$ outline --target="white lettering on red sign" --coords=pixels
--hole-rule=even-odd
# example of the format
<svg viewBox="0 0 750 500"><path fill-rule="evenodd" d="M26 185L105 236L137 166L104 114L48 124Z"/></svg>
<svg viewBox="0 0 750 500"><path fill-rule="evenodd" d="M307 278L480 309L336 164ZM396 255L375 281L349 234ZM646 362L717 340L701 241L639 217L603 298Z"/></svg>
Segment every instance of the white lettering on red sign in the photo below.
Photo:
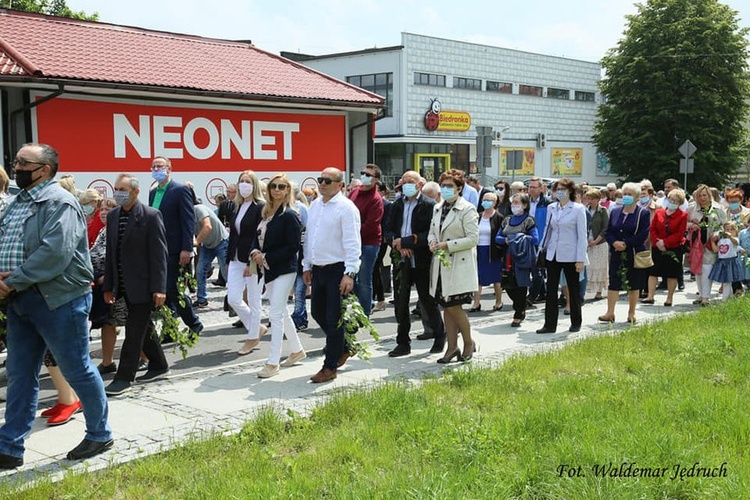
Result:
<svg viewBox="0 0 750 500"><path fill-rule="evenodd" d="M127 143L131 146L141 158L151 158L155 156L162 156L174 159L181 159L186 154L195 159L203 160L213 157L219 150L221 159L231 159L233 147L242 159L278 160L280 152L284 160L293 160L293 134L300 131L300 123L240 120L237 128L231 120L221 119L218 126L208 118L198 117L192 119L183 127L182 117L139 115L137 127L123 114L113 114L114 134L114 158L125 158ZM196 137L199 133L208 137L207 145L201 147L196 144ZM280 131L280 144L276 142Z"/></svg>

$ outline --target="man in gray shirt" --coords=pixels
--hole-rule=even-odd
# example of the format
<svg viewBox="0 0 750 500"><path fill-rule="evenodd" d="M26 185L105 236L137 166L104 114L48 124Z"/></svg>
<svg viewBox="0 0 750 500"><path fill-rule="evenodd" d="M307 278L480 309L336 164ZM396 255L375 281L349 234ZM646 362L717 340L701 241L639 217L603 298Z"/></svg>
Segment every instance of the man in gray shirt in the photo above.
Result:
<svg viewBox="0 0 750 500"><path fill-rule="evenodd" d="M197 299L192 306L198 308L208 307L207 293L206 289L208 276L214 259L218 260L220 271L220 279L226 282L226 275L228 239L228 233L218 217L212 209L203 204L199 203L193 191L195 222L195 246L199 249L197 271Z"/></svg>

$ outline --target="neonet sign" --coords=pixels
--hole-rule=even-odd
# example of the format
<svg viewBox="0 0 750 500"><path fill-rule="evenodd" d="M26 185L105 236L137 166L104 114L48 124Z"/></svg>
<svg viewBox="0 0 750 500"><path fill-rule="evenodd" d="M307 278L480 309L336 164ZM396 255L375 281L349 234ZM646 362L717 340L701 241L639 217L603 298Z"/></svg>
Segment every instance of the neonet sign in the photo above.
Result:
<svg viewBox="0 0 750 500"><path fill-rule="evenodd" d="M183 107L61 98L57 98L36 107L38 140L53 146L58 150L66 172L87 172L100 170L129 172L140 168L154 156L164 156L175 160L180 171L237 171L247 169L262 171L319 171L330 165L346 166L346 122L343 114L311 114Z"/></svg>
<svg viewBox="0 0 750 500"><path fill-rule="evenodd" d="M443 131L466 131L470 129L471 125L471 117L468 112L462 111L443 110L439 100L436 98L431 101L430 108L425 115L424 122L426 129L430 131L440 130Z"/></svg>

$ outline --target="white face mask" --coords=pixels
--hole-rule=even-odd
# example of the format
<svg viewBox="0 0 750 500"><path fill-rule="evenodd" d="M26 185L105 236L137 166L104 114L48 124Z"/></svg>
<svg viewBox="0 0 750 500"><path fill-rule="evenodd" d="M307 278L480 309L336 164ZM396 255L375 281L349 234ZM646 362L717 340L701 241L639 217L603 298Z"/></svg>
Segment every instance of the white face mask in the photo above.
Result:
<svg viewBox="0 0 750 500"><path fill-rule="evenodd" d="M238 190L240 194L243 198L246 198L252 195L253 191L253 184L248 182L242 182L238 183Z"/></svg>
<svg viewBox="0 0 750 500"><path fill-rule="evenodd" d="M511 210L514 215L519 215L524 212L524 207L521 205L511 205Z"/></svg>

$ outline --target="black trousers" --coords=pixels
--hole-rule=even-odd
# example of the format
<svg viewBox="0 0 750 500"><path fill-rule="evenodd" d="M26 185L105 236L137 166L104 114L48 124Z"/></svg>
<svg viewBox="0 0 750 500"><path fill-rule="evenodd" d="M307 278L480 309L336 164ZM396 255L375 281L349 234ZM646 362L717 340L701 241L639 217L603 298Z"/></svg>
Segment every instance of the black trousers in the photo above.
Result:
<svg viewBox="0 0 750 500"><path fill-rule="evenodd" d="M400 264L400 276L394 280L395 300L395 312L398 325L397 330L397 344L410 344L410 330L411 326L410 309L410 296L412 284L416 285L423 322L429 325L435 339L439 340L445 338L445 327L436 302L429 292L429 268L412 268L407 261Z"/></svg>
<svg viewBox="0 0 750 500"><path fill-rule="evenodd" d="M504 289L512 301L512 305L514 312L513 319L524 319L527 305L527 287L514 287L516 288Z"/></svg>
<svg viewBox="0 0 750 500"><path fill-rule="evenodd" d="M388 244L382 243L373 270L372 284L373 288L373 298L377 301L384 301L386 292L390 293L391 289L390 284L390 266L385 270L383 266L383 260L387 250L389 249Z"/></svg>
<svg viewBox="0 0 750 500"><path fill-rule="evenodd" d="M557 292L558 293L561 269L565 274L567 284L569 288L570 302L570 315L572 327L580 327L582 323L582 318L579 273L575 269L575 262L560 262L554 261L547 261L547 291L545 309L545 318L544 327L555 331L557 327L559 313Z"/></svg>
<svg viewBox="0 0 750 500"><path fill-rule="evenodd" d="M179 255L169 255L167 259L167 279L166 302L168 307L177 313L190 330L194 332L199 331L201 323L197 315L194 313L191 300L187 295L182 298L185 305L181 305L178 295L177 284L177 279L180 274Z"/></svg>
<svg viewBox="0 0 750 500"><path fill-rule="evenodd" d="M125 327L125 338L121 350L119 366L114 378L131 382L135 379L142 350L149 359L148 370L163 370L169 366L160 343L155 337L154 326L151 320L152 304L132 304L126 299L128 314Z"/></svg>
<svg viewBox="0 0 750 500"><path fill-rule="evenodd" d="M345 269L345 264L341 262L324 266L313 266L312 271L311 315L320 326L326 335L324 367L337 371L338 362L345 348L345 340L343 327L337 327L341 314L342 298L339 288Z"/></svg>

